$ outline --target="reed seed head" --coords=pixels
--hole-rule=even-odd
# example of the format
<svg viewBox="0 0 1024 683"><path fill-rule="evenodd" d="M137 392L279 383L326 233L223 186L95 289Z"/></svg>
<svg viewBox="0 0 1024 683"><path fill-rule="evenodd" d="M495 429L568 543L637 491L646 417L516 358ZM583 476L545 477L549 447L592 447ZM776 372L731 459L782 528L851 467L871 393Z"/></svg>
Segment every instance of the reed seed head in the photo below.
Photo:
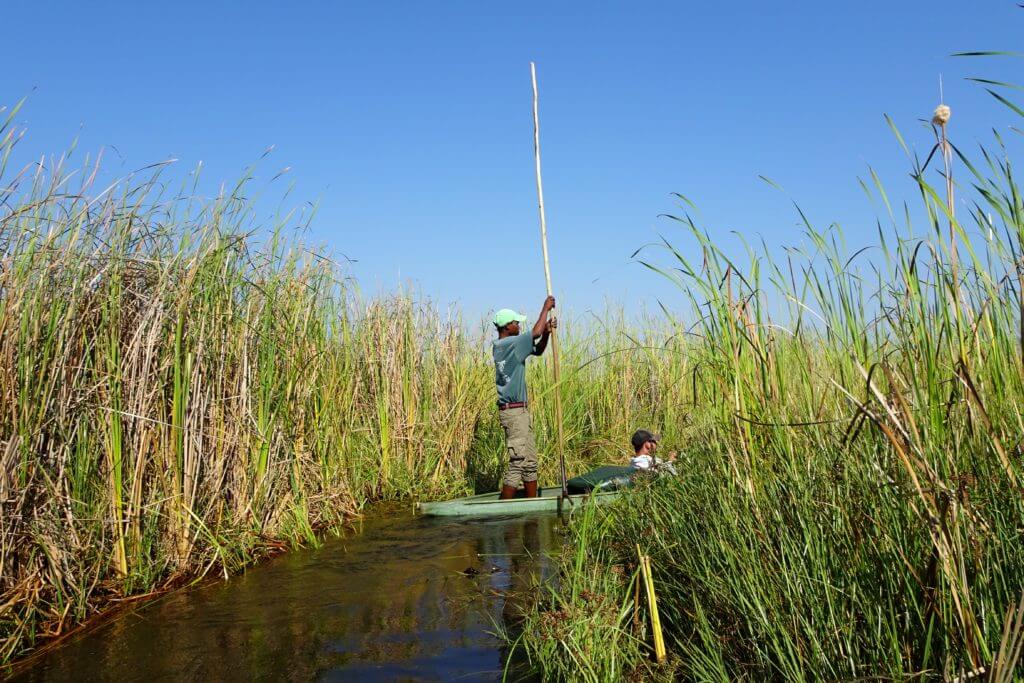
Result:
<svg viewBox="0 0 1024 683"><path fill-rule="evenodd" d="M947 124L951 116L951 110L946 104L941 104L936 107L933 115L932 122L934 124L942 126Z"/></svg>

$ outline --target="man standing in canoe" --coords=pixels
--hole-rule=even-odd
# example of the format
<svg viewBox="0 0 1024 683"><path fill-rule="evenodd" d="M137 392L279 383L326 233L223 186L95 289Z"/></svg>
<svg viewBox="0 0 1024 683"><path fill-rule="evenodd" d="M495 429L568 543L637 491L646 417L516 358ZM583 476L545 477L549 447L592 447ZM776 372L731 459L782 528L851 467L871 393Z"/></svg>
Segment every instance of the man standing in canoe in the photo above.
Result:
<svg viewBox="0 0 1024 683"><path fill-rule="evenodd" d="M547 316L555 306L554 296L548 296L536 321L529 333L523 333L521 328L526 322L526 316L510 309L501 309L496 313L493 321L498 333L498 339L494 341L492 351L495 364L495 379L498 398L499 420L504 431L509 464L503 483L500 499L513 498L520 485L524 487L526 497L537 497L537 453L531 417L528 411L526 385L526 359L532 355L540 356L546 349L551 332L557 327L557 320Z"/></svg>

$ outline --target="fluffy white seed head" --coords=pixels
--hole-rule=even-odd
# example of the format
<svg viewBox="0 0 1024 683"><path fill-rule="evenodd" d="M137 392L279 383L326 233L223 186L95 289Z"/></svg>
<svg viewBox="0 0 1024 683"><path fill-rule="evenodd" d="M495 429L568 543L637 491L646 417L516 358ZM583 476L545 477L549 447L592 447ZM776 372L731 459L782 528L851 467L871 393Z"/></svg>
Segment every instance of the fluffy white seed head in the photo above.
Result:
<svg viewBox="0 0 1024 683"><path fill-rule="evenodd" d="M945 125L949 120L951 116L951 110L946 104L941 104L935 109L932 120L932 123L938 125Z"/></svg>

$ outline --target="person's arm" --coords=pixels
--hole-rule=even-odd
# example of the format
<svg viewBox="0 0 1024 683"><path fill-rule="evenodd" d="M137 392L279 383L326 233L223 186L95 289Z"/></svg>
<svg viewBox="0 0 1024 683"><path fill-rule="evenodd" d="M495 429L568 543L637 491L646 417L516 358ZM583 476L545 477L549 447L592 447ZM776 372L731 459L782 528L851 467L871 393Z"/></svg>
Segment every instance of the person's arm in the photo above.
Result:
<svg viewBox="0 0 1024 683"><path fill-rule="evenodd" d="M677 451L672 451L667 454L667 458L655 457L653 458L654 464L663 465L667 465L671 466L675 463L677 456Z"/></svg>
<svg viewBox="0 0 1024 683"><path fill-rule="evenodd" d="M532 338L535 339L542 337L547 329L547 320L548 314L555 306L555 298L549 295L545 300L541 311L532 329Z"/></svg>
<svg viewBox="0 0 1024 683"><path fill-rule="evenodd" d="M557 327L557 319L553 318L549 318L547 322L543 333L538 341L534 345L533 354L538 356L542 355L547 346L550 335Z"/></svg>

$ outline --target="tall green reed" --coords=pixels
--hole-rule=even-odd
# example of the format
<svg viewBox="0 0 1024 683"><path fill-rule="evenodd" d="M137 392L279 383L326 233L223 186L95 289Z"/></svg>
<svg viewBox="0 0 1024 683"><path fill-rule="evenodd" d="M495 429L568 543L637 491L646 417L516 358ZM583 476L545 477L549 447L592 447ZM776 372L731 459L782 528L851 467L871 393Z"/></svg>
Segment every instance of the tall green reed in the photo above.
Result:
<svg viewBox="0 0 1024 683"><path fill-rule="evenodd" d="M685 443L682 478L642 487L610 515L600 534L580 528L569 546L589 557L580 570L567 566L570 584L603 567L629 564L636 538L652 556L664 618L682 677L698 679L775 678L790 680L927 677L963 680L997 671L1004 681L1012 677L1021 640L1019 600L1024 589L1024 561L1019 538L1024 511L1020 483L1024 426L1017 408L1023 398L1021 261L1024 209L1007 148L997 136L994 150L981 150L980 164L953 147L972 184L958 188L972 210L957 217L931 179L929 162L910 157L922 211L897 217L877 176L866 190L885 207L896 237L880 229L875 258L849 250L838 227L818 229L800 212L806 243L780 256L768 247L748 248L745 262L728 257L710 233L687 214L674 217L691 240L685 251L666 239L660 246L665 258L643 257L646 266L677 283L690 308L687 341L676 350L690 374L679 402L687 407L696 436ZM611 656L644 666L636 650L595 648L585 639L557 648L528 637L525 645L548 670L571 679L576 658L598 668ZM923 216L927 229L915 231L912 216Z"/></svg>
<svg viewBox="0 0 1024 683"><path fill-rule="evenodd" d="M42 637L62 632L117 596L143 593L165 583L198 576L215 567L231 572L276 539L308 544L373 498L452 495L466 488L467 453L475 425L487 418L486 363L455 317L447 318L401 294L368 302L360 296L337 263L303 245L284 223L269 228L266 240L255 239L245 184L206 202L192 196L166 196L162 167L102 191L92 187L92 168L78 177L59 161L5 178L0 217L0 387L1 499L0 660L15 658ZM0 131L4 159L17 141L8 121Z"/></svg>

